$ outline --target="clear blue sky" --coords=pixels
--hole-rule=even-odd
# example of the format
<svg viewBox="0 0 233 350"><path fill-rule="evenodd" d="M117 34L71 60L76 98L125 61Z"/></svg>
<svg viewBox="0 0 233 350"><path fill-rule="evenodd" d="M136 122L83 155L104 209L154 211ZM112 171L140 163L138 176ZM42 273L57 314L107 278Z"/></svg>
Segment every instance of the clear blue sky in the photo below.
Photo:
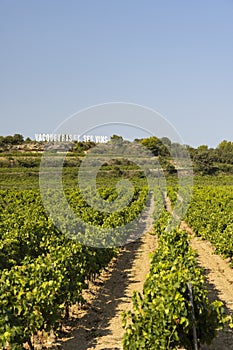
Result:
<svg viewBox="0 0 233 350"><path fill-rule="evenodd" d="M0 0L0 43L1 47L0 66L0 108L1 124L0 135L19 133L32 138L36 132L50 132L61 122L70 115L83 108L96 104L113 101L125 101L147 106L160 112L175 126L186 143L193 146L204 144L214 147L223 139L233 140L233 0L227 0L169 0L84 0Z"/></svg>

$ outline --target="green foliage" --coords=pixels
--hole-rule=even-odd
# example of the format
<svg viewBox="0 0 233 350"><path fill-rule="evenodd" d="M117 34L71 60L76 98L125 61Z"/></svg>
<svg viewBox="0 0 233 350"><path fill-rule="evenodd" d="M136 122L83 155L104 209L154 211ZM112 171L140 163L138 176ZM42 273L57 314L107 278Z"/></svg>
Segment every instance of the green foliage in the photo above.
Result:
<svg viewBox="0 0 233 350"><path fill-rule="evenodd" d="M73 151L76 153L84 154L87 151L95 146L95 143L90 141L86 142L81 141L79 142L75 142L73 147Z"/></svg>
<svg viewBox="0 0 233 350"><path fill-rule="evenodd" d="M141 144L147 148L156 156L160 155L161 156L169 156L170 152L169 154L168 146L164 143L158 138L154 136L140 140Z"/></svg>
<svg viewBox="0 0 233 350"><path fill-rule="evenodd" d="M0 244L0 349L10 344L11 349L22 349L22 342L30 342L31 336L39 330L49 331L52 327L55 331L64 315L68 316L69 308L73 303L83 303L82 290L87 287L87 281L93 279L109 262L117 252L117 248L98 248L83 246L76 240L69 239L65 233L67 228L67 234L72 227L64 228L64 233L60 232L46 215L39 192L30 190L24 191L6 190L0 192L0 215L1 219ZM75 212L84 222L88 222L101 227L115 227L126 224L136 218L144 207L149 189L145 188L136 188L130 203L123 209L110 214L99 212L87 204L78 189L66 189L67 199ZM118 195L115 188L98 187L99 193L105 201L111 202L116 199ZM55 203L59 208L59 203L55 197ZM87 187L87 191L94 190ZM88 235L88 231L82 233Z"/></svg>
<svg viewBox="0 0 233 350"><path fill-rule="evenodd" d="M197 174L198 173L205 175L212 175L216 173L218 169L214 164L214 157L213 153L212 153L203 146L203 147L198 148L193 157L194 166L194 170Z"/></svg>
<svg viewBox="0 0 233 350"><path fill-rule="evenodd" d="M195 149L191 147L188 147L189 152L194 164L194 169L197 174L208 175L212 175L221 172L228 173L232 173L232 169L231 165L233 164L233 142L228 141L224 140L218 145L216 149L210 148L206 145L202 145Z"/></svg>
<svg viewBox="0 0 233 350"><path fill-rule="evenodd" d="M3 137L4 136L0 136L0 146L10 145L14 145L21 144L24 142L24 139L22 135L20 134L14 134L13 136L10 135Z"/></svg>
<svg viewBox="0 0 233 350"><path fill-rule="evenodd" d="M221 142L216 149L215 154L216 152L216 157L218 161L224 163L233 164L233 142L227 141L225 140Z"/></svg>
<svg viewBox="0 0 233 350"><path fill-rule="evenodd" d="M186 214L185 220L193 229L196 235L200 236L210 241L216 247L216 252L221 254L225 257L232 259L233 255L233 226L232 222L233 202L233 186L227 185L229 186L195 186L194 193L190 206Z"/></svg>
<svg viewBox="0 0 233 350"><path fill-rule="evenodd" d="M161 223L157 223L155 228L159 238L159 247L151 257L151 265L150 272L143 287L143 295L134 291L133 300L133 311L128 312L123 314L123 325L125 332L123 339L123 346L124 350L147 350L158 349L162 350L173 349L180 347L184 347L187 349L193 349L193 321L188 288L187 284L191 282L194 298L195 327L196 327L199 344L210 343L216 334L217 329L223 326L226 321L224 314L223 303L216 301L210 305L204 285L203 272L198 265L195 254L190 247L188 243L187 233L177 230L170 232L164 231L164 218L166 222L168 213L165 217L160 219Z"/></svg>
<svg viewBox="0 0 233 350"><path fill-rule="evenodd" d="M123 137L115 134L113 134L110 138L110 142L113 142L118 141L123 142Z"/></svg>

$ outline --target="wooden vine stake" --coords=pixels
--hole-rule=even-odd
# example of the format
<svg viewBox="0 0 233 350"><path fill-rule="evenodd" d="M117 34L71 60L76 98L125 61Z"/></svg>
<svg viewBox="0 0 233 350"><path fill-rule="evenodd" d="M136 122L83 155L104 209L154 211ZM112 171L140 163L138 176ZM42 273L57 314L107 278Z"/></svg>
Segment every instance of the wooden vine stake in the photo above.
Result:
<svg viewBox="0 0 233 350"><path fill-rule="evenodd" d="M194 349L197 350L198 350L198 346L197 335L195 324L195 319L194 304L192 288L192 284L190 282L186 285L188 285L189 295L191 308L192 316L193 331L194 345Z"/></svg>

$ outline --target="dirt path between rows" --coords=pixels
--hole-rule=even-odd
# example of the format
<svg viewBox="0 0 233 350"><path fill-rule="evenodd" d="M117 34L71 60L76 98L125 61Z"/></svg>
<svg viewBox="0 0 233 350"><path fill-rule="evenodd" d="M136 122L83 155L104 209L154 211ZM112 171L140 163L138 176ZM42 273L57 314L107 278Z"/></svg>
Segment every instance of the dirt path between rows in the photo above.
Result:
<svg viewBox="0 0 233 350"><path fill-rule="evenodd" d="M208 296L210 301L219 300L223 302L225 307L225 310L228 315L233 314L233 270L230 266L228 261L225 260L219 255L214 254L214 249L210 242L203 240L195 235L192 229L183 221L181 221L180 228L187 231L191 237L190 243L193 249L197 251L199 264L204 270L206 281L206 287L208 291ZM211 346L203 346L202 350L233 350L233 329L227 329L219 333ZM166 198L166 206L168 211L172 213L172 207L169 198Z"/></svg>
<svg viewBox="0 0 233 350"><path fill-rule="evenodd" d="M214 250L212 246L209 242L205 241L197 237L193 237L191 241L191 245L198 253L198 260L200 264L204 269L206 280L206 286L208 290L210 300L213 301L217 299L221 300L224 304L225 308L227 314L233 314L233 269L230 267L228 262L224 261L222 257L214 254ZM233 350L233 329L227 329L220 332L210 347L205 347L205 349L220 350Z"/></svg>
<svg viewBox="0 0 233 350"><path fill-rule="evenodd" d="M86 305L86 309L74 307L73 312L75 319L67 326L63 335L58 340L57 346L53 348L67 350L89 350L93 349L100 350L117 350L122 349L122 338L124 331L122 327L121 313L132 308L131 298L134 290L142 291L144 282L150 266L149 254L155 250L157 246L157 237L148 233L152 228L153 223L152 214L154 210L154 202L151 198L150 206L141 223L140 231L144 232L142 238L125 246L118 257L112 261L107 271L104 271L96 281L90 284L90 288L84 293L84 298L88 301Z"/></svg>

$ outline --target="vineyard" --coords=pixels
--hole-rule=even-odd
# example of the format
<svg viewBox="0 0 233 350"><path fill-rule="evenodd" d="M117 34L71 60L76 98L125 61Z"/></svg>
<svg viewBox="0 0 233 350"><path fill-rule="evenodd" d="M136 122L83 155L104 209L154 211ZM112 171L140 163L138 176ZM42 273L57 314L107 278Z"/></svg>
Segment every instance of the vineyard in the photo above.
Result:
<svg viewBox="0 0 233 350"><path fill-rule="evenodd" d="M224 323L230 320L224 314L223 304L218 301L211 303L208 301L207 292L204 285L204 281L203 272L198 265L195 252L190 248L188 236L186 232L176 229L169 233L166 229L169 214L164 213L160 219L156 222L155 229L155 233L159 239L159 246L151 258L151 263L150 272L145 282L143 289L143 294L135 292L133 296L133 311L124 314L123 325L126 329L126 331L123 339L124 349L130 350L137 349L151 349L155 348L161 350L182 348L189 349L194 349L195 339L196 336L196 346L206 343L210 343L216 335L217 330L224 326ZM194 297L193 306L193 311L190 301L190 293L189 286L191 286ZM192 328L195 323L195 337Z"/></svg>
<svg viewBox="0 0 233 350"><path fill-rule="evenodd" d="M204 239L212 243L215 248L215 254L221 254L223 258L229 259L230 265L233 266L232 257L233 259L233 241L232 237L233 227L232 219L233 205L233 188L232 184L226 185L222 185L221 182L213 185L209 185L208 181L206 185L197 184L194 188L190 202L184 220L192 229L195 233L195 235ZM177 186L168 186L168 194L173 207L176 205L176 209L175 216L178 212L178 215L182 214L182 207L186 197L184 192L182 196L177 196Z"/></svg>
<svg viewBox="0 0 233 350"><path fill-rule="evenodd" d="M202 238L210 241L216 249L215 252L220 254L225 258L229 258L231 266L233 267L233 224L232 220L233 204L233 186L219 186L215 187L211 186L195 186L194 192L190 207L187 212L185 220L193 229L197 236L201 236Z"/></svg>
<svg viewBox="0 0 233 350"><path fill-rule="evenodd" d="M148 260L148 273L146 277L140 275L144 283L141 291L136 291L130 296L132 307L123 309L123 322L119 320L122 330L121 349L127 350L154 349L192 349L211 342L221 329L233 326L230 314L219 299L209 300L207 284L204 275L204 269L200 266L197 253L191 247L192 239L188 233L177 226L168 231L169 222L174 222L185 214L184 220L195 234L213 245L215 252L226 258L229 266L233 267L232 211L233 207L232 176L206 177L197 176L190 203L185 203L192 190L188 187L179 191L177 177L174 175L166 178L167 184L167 193L162 193L159 188L154 188L154 198L149 193L145 177L130 163L105 165L97 177L98 194L110 208L116 200L119 206L113 211L101 211L95 208L96 203L95 188L87 187L83 194L76 184L77 172L75 157L71 156L63 171L64 196L78 219L65 217L60 227L54 225L52 218L46 211L39 187L37 166L25 169L17 167L10 169L6 167L1 169L0 210L1 223L0 268L0 349L14 350L25 349L37 349L34 339L40 334L45 338L52 332L58 336L70 318L72 306L82 309L88 303L84 296L89 288L114 261L120 259L124 247L119 242L136 240L135 247L140 248L140 240L135 229L142 211L148 203L148 197L153 203L154 211L151 241L153 247L158 244L158 248L151 251L150 262L148 256L144 255L144 261L139 261L138 270ZM134 186L133 195L128 204L124 207L125 199L116 189L117 182L123 177L129 178ZM52 205L54 212L62 212L63 203L60 197L48 182L47 197ZM175 210L172 217L166 206L166 194ZM85 191L91 196L93 202L87 203L85 199ZM103 247L96 247L95 231ZM123 289L127 287L120 278L125 273L119 272L119 279ZM189 204L187 212L183 212L184 204ZM134 220L136 226L126 226ZM104 348L100 341L97 350ZM29 154L27 164L32 161ZM97 230L90 229L92 224ZM124 264L131 260L127 257ZM110 238L105 234L110 231ZM107 241L110 245L105 247Z"/></svg>
<svg viewBox="0 0 233 350"><path fill-rule="evenodd" d="M58 329L69 316L69 307L75 303L83 304L82 290L88 287L88 280L93 280L118 252L117 248L102 249L87 247L61 233L46 214L38 191L21 191L1 190L1 243L0 247L1 279L0 339L2 348L10 345L10 349L22 349L22 344L26 343L33 350L32 336L41 331L47 332ZM154 343L158 349L176 349L178 345L192 350L193 338L193 323L188 290L188 283L192 284L198 343L204 343L212 340L216 333L217 329L221 328L228 319L224 313L223 305L218 301L211 304L208 300L202 271L198 266L195 252L190 248L187 234L176 229L169 233L165 229L170 215L160 212L160 218L156 222L154 232L159 238L159 246L151 258L150 273L144 285L143 294L135 293L133 297L134 311L125 313L123 326L127 329L123 338L124 349L152 349ZM204 187L206 195L201 187L196 187L190 208L187 213L187 221L197 233L212 241L220 253L232 258L232 249L229 241L231 224L230 215L232 204L232 197L228 187ZM66 195L71 205L84 222L93 222L98 226L112 227L122 225L133 219L142 209L147 197L147 187L135 189L131 205L116 213L98 215L83 199L79 190L66 189ZM100 188L99 192L105 200L112 201L117 195L114 188ZM155 190L155 210L159 205L161 194ZM175 187L170 187L168 192L175 203ZM206 215L199 216L204 204L206 209Z"/></svg>
<svg viewBox="0 0 233 350"><path fill-rule="evenodd" d="M31 336L42 330L47 332L60 326L63 317L68 318L70 305L83 302L82 290L87 287L88 280L93 280L109 262L117 252L116 248L107 249L86 247L74 240L69 239L56 228L46 214L43 207L39 193L35 191L1 191L1 233L0 256L1 269L0 330L0 344L4 349L9 343L11 349L22 349L22 344L27 342L32 349ZM126 223L140 212L147 196L147 188L136 189L131 204L117 213L109 215L97 215L92 208L85 204L78 190L67 190L66 194L71 204L84 221L93 222L101 227L118 226ZM111 200L116 195L112 189L99 190L106 200Z"/></svg>

